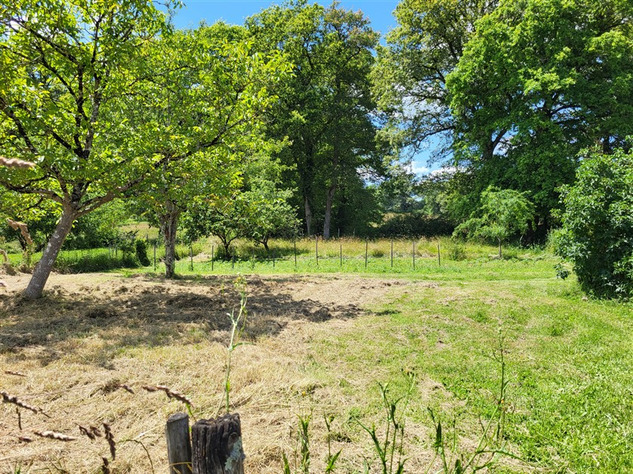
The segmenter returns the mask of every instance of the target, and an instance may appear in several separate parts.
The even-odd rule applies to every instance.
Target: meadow
[[[393,267],[390,241],[349,240],[319,242],[319,262],[313,240],[297,241],[297,264],[293,242],[274,241],[270,255],[241,242],[236,259],[210,261],[212,241],[194,245],[193,268],[185,245],[177,269],[180,277],[170,282],[160,277],[160,265],[107,273],[54,275],[44,301],[29,303],[15,298],[27,275],[6,276],[9,288],[0,297],[0,364],[6,370],[24,375],[0,374],[2,390],[44,410],[51,419],[23,410],[20,430],[14,405],[0,404],[0,466],[3,473],[45,469],[55,472],[97,472],[109,446],[80,436],[76,426],[108,422],[120,445],[117,459],[110,464],[120,472],[151,472],[165,469],[164,421],[169,414],[187,409],[182,402],[142,390],[143,385],[163,384],[190,397],[195,418],[208,418],[221,413],[230,320],[227,315],[241,300],[233,284],[238,273],[246,280],[248,319],[242,338],[247,344],[234,350],[231,377],[231,410],[241,413],[248,472],[281,472],[284,452],[293,472],[326,472],[328,454],[340,452],[333,472],[386,472],[370,433],[374,425],[377,440],[383,440],[388,426],[403,428],[402,453],[393,456],[404,461],[404,472],[456,472],[456,459],[463,466],[479,453],[470,467],[489,462],[490,472],[627,472],[633,470],[633,367],[632,308],[630,303],[593,300],[582,295],[574,278],[557,278],[558,260],[542,249],[506,248],[503,259],[496,258],[497,248],[440,240],[440,261],[437,257],[438,240],[410,241],[395,241]],[[32,432],[46,428],[75,435],[80,439],[68,443],[32,437]],[[299,426],[308,419],[310,466],[307,471]],[[381,387],[386,386],[390,419]],[[30,443],[20,441],[20,435],[36,438]],[[134,395],[118,388],[123,385],[133,388]],[[438,444],[438,423],[444,431]]]

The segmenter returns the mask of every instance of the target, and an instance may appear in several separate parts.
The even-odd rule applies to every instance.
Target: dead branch
[[[30,162],[24,161],[17,159],[8,159],[0,156],[0,165],[12,168],[31,168],[35,166],[35,164]]]
[[[21,234],[28,244],[32,246],[33,242],[29,233],[27,225],[25,223],[11,220],[12,219],[7,218],[7,222],[12,229],[16,230],[20,230]]]

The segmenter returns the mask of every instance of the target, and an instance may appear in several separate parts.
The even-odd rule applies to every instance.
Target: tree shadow
[[[117,354],[129,348],[183,345],[209,340],[226,343],[231,324],[228,314],[239,307],[240,295],[234,287],[232,277],[212,277],[171,280],[145,276],[139,276],[92,286],[82,286],[71,290],[54,285],[41,299],[34,301],[24,300],[16,294],[0,294],[0,353],[10,354],[17,359],[34,358],[45,365],[61,358],[81,346],[82,359],[106,367]],[[287,285],[289,278],[264,279],[249,277],[247,289],[247,321],[243,335],[245,339],[255,341],[261,337],[278,335],[291,321],[301,320],[310,323],[320,323],[335,318],[343,319],[357,316],[363,311],[355,304],[327,304],[307,298],[295,298]],[[84,342],[91,337],[99,342],[87,348]]]

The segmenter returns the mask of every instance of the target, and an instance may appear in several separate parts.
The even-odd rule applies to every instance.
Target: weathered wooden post
[[[153,255],[154,267],[154,271],[156,271],[157,267],[157,243],[158,242],[154,241],[153,248]]]
[[[438,266],[441,266],[441,258],[440,247],[440,243],[438,240],[437,244],[437,248],[438,262]]]
[[[319,257],[318,252],[318,235],[315,235],[315,253],[316,265],[318,266]]]
[[[342,242],[339,242],[339,253],[340,267],[342,267],[343,263],[343,255],[342,246]]]
[[[200,420],[193,425],[192,430],[193,465],[193,474],[244,474],[244,461],[245,457],[242,444],[241,431],[241,424],[239,414],[227,414],[212,420]]]
[[[368,263],[368,238],[366,238],[365,247],[365,269],[367,269]]]
[[[296,237],[293,241],[294,253],[294,260],[295,270],[297,266],[297,252],[296,241]]]
[[[166,428],[167,447],[168,451],[169,469],[169,474],[192,474],[192,453],[189,432],[189,419],[187,414],[183,413],[176,413],[168,418]]]

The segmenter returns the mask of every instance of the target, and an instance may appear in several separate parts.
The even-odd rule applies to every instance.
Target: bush
[[[135,242],[135,251],[136,257],[142,266],[147,266],[151,264],[151,262],[147,254],[147,243],[143,240],[137,239]]]
[[[123,253],[116,257],[108,254],[108,252],[97,250],[95,251],[89,251],[84,254],[77,255],[73,253],[63,254],[59,256],[55,264],[56,271],[64,273],[79,273],[102,272],[124,268],[135,268],[139,267],[139,261],[131,253]]]
[[[431,237],[449,235],[453,232],[454,226],[451,222],[441,217],[431,217],[419,212],[410,212],[412,213],[397,214],[392,216],[383,222],[375,231],[374,236],[386,238]]]
[[[565,210],[562,219],[563,228],[557,235],[556,247],[558,254],[571,261],[583,291],[598,297],[610,298],[615,297],[627,298],[633,296],[633,153],[619,150],[612,155],[594,153],[584,160],[578,170],[576,185],[563,188],[563,199]]]

